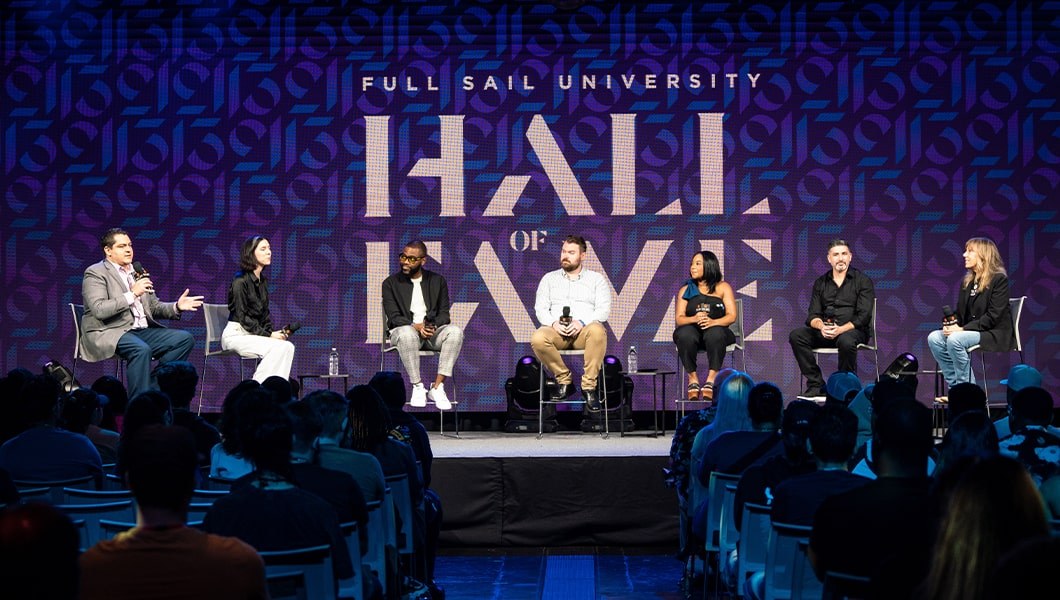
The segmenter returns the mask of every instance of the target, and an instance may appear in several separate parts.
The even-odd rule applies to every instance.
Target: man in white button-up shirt
[[[535,312],[541,327],[531,336],[531,345],[536,356],[547,369],[555,375],[558,384],[553,399],[564,399],[573,394],[572,375],[558,351],[569,349],[585,349],[584,370],[581,381],[582,393],[590,410],[598,410],[602,407],[596,390],[598,377],[606,351],[607,333],[603,325],[610,313],[611,292],[603,275],[583,268],[582,263],[587,247],[584,238],[572,235],[567,237],[562,244],[560,269],[547,273],[542,279],[537,289],[535,301]]]

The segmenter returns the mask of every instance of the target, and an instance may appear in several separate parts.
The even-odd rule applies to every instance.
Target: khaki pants
[[[573,381],[570,370],[565,364],[559,351],[573,349],[584,350],[584,370],[581,382],[581,389],[596,389],[597,379],[606,352],[607,334],[605,327],[600,322],[593,322],[582,328],[576,337],[563,337],[550,326],[539,327],[531,336],[531,345],[536,357],[556,378],[558,384],[569,384]]]

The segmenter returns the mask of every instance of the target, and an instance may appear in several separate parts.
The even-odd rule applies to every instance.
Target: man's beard
[[[568,272],[572,272],[577,269],[579,265],[576,265],[570,262],[561,262],[561,267],[564,271]]]
[[[409,266],[403,267],[403,272],[408,276],[414,278],[419,275],[421,267],[408,265]]]

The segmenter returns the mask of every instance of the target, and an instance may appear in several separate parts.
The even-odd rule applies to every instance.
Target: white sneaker
[[[422,383],[413,384],[412,395],[410,401],[410,405],[414,407],[426,407],[427,391]]]
[[[439,383],[436,385],[432,386],[428,393],[428,396],[434,403],[439,410],[448,410],[452,408],[452,405],[445,392],[444,387],[444,383]]]

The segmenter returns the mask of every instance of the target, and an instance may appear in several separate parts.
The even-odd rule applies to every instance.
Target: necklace
[[[972,289],[971,287],[970,295],[974,297],[978,294],[979,290],[979,282],[977,279],[973,281]]]

